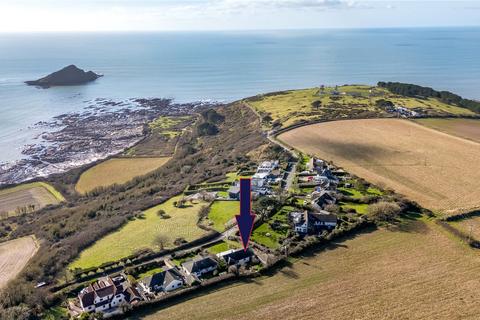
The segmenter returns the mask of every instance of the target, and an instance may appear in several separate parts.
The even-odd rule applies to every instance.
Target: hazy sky
[[[364,0],[283,0],[0,0],[0,32],[47,31],[106,31],[115,30],[119,31],[154,30],[229,30],[319,28],[441,26],[480,26],[480,1],[415,1],[399,0],[395,1],[385,0],[370,1]]]

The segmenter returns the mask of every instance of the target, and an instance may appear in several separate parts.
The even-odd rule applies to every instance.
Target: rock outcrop
[[[87,83],[95,80],[102,76],[91,71],[85,72],[84,70],[80,69],[74,65],[70,65],[66,67],[47,76],[37,80],[29,81],[24,82],[28,85],[32,85],[37,86],[44,88],[48,88],[54,86],[61,86],[78,85]]]

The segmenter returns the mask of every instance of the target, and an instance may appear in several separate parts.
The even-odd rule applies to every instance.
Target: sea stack
[[[74,65],[70,65],[60,70],[50,74],[40,79],[32,81],[25,81],[26,85],[31,85],[38,86],[44,88],[48,88],[54,86],[63,86],[78,85],[87,83],[95,80],[102,76],[91,71],[86,72],[79,68]]]

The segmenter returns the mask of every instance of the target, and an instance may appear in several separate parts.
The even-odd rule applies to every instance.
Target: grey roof
[[[246,251],[242,249],[237,250],[222,256],[225,261],[229,264],[235,264],[239,261],[247,258],[251,258],[254,254],[252,250],[250,248],[246,250]]]
[[[212,267],[216,267],[218,264],[215,260],[210,257],[205,257],[207,258],[201,258],[193,260],[190,260],[182,264],[182,265],[189,273],[196,272],[194,273],[201,272],[201,271]]]
[[[175,280],[180,280],[181,282],[182,278],[179,272],[174,268],[173,268],[171,269],[154,274],[141,280],[141,282],[145,284],[146,287],[152,288],[156,286],[165,287]]]

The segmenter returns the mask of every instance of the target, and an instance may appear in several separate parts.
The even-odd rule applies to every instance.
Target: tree
[[[198,213],[198,221],[200,221],[207,217],[210,211],[210,207],[205,205],[201,207]]]
[[[397,215],[401,213],[401,208],[398,204],[394,202],[389,202],[381,201],[371,205],[367,209],[367,213],[372,219],[379,221],[389,221],[394,219]]]
[[[320,100],[316,100],[312,102],[312,106],[313,108],[318,110],[321,107],[322,103]]]
[[[156,236],[154,242],[157,246],[159,246],[161,250],[163,250],[166,244],[167,246],[169,239],[167,236],[160,234]]]

